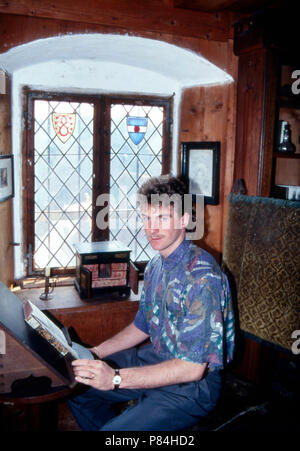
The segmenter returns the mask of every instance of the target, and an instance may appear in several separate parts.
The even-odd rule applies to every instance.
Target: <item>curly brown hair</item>
[[[167,194],[170,196],[174,194],[179,194],[182,196],[187,193],[186,185],[184,183],[180,178],[175,177],[170,174],[165,174],[167,175],[163,175],[156,177],[152,177],[145,182],[143,184],[138,190],[138,194],[142,194],[146,196],[151,201],[151,194]]]
[[[183,213],[184,211],[184,194],[188,193],[185,183],[181,179],[170,174],[167,174],[156,177],[153,177],[144,182],[142,186],[138,190],[138,195],[144,196],[149,204],[156,200],[155,195],[158,195],[158,201],[163,204],[164,202],[164,195],[167,202],[169,199],[176,209]]]

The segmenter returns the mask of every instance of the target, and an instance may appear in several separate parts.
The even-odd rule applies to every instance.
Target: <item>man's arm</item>
[[[200,364],[179,359],[172,359],[161,363],[142,367],[131,368],[127,368],[120,370],[122,381],[120,388],[136,389],[143,388],[153,388],[175,384],[200,380],[203,376],[208,363]]]
[[[95,347],[89,350],[94,353],[101,359],[102,359],[116,352],[133,347],[147,339],[149,336],[134,325],[132,322],[130,325],[114,336]]]
[[[120,373],[122,380],[120,388],[136,389],[149,388],[153,388],[175,384],[194,381],[198,380],[202,378],[207,367],[207,363],[201,364],[185,361],[178,359],[174,359],[157,364],[138,367],[121,369]],[[114,375],[114,370],[103,361],[96,361],[83,359],[81,360],[76,360],[72,362],[76,380],[82,383],[93,387],[100,390],[110,390],[114,388],[112,380]]]

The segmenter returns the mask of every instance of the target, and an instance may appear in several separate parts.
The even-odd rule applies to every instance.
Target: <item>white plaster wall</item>
[[[161,41],[127,36],[90,34],[92,35],[78,35],[60,36],[36,41],[14,48],[0,56],[0,66],[12,75],[12,143],[15,160],[14,236],[14,241],[22,243],[22,189],[22,170],[21,163],[22,145],[21,141],[23,124],[21,98],[23,86],[28,86],[33,89],[74,93],[112,93],[123,94],[132,93],[170,97],[174,94],[172,161],[172,173],[177,174],[177,159],[179,112],[182,90],[187,87],[203,85],[230,83],[232,79],[228,74],[205,59],[201,55]],[[24,276],[24,264],[20,246],[15,249],[15,278]]]
[[[153,72],[178,81],[182,87],[189,86],[225,83],[232,81],[232,77],[223,70],[210,62],[199,54],[183,48],[157,40],[124,35],[98,34],[90,34],[64,35],[35,41],[13,48],[4,54],[0,55],[0,66],[10,73],[27,66],[43,62],[79,59],[114,62],[127,65],[133,68],[137,67],[144,68]]]

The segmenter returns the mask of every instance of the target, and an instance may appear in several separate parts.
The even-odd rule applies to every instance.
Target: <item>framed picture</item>
[[[0,155],[0,202],[2,202],[13,197],[14,195],[14,176],[13,159],[13,155]]]
[[[219,188],[220,166],[220,142],[181,142],[181,177],[186,184],[191,194],[200,194],[204,196],[204,203],[207,204],[217,205],[219,202]]]

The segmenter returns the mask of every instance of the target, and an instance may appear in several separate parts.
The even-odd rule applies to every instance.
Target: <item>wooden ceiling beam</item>
[[[169,2],[162,2],[161,7],[157,1],[141,2],[137,0],[62,0],[58,2],[51,0],[0,0],[0,13],[48,19],[52,19],[106,26],[123,29],[131,33],[144,32],[154,32],[222,41],[227,41],[229,34],[228,16],[226,12],[218,14],[185,10],[169,6]]]
[[[174,7],[200,11],[220,11],[224,9],[229,9],[232,4],[236,3],[236,0],[180,0],[174,0]]]
[[[266,8],[273,4],[274,6],[280,3],[280,0],[174,0],[174,8],[180,8],[199,11],[212,12],[218,11],[218,12],[227,10],[228,11],[232,11],[247,14],[253,13],[259,9]]]

